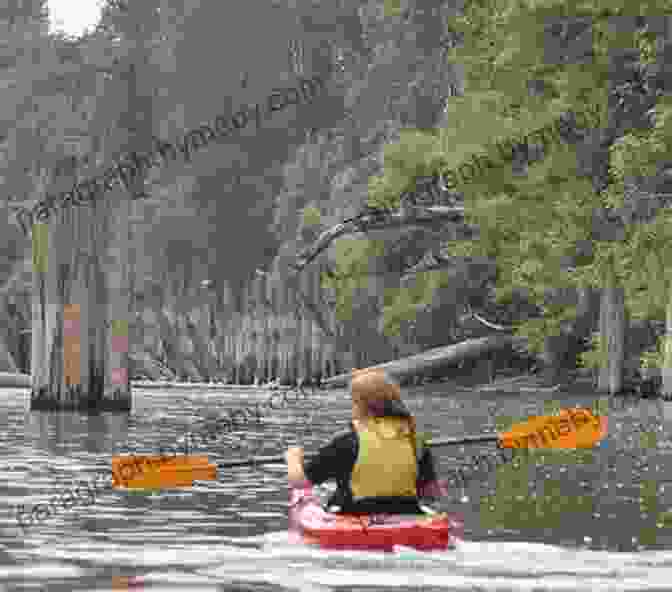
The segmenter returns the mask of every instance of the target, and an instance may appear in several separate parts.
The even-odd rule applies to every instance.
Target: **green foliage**
[[[572,152],[560,146],[525,178],[513,177],[502,148],[511,140],[523,142],[529,133],[552,123],[569,108],[577,110],[597,93],[580,68],[566,68],[581,83],[573,85],[552,78],[550,70],[540,60],[537,12],[512,1],[485,5],[470,3],[455,25],[465,36],[465,46],[454,50],[452,56],[467,68],[467,97],[452,97],[448,108],[450,124],[436,136],[418,131],[403,134],[399,143],[385,151],[385,174],[370,183],[369,204],[395,206],[395,196],[412,185],[416,175],[457,170],[475,154],[482,154],[497,165],[480,171],[464,189],[467,223],[478,225],[482,238],[475,244],[449,243],[450,251],[456,255],[489,257],[498,260],[498,297],[505,298],[515,286],[524,287],[540,301],[548,287],[557,287],[561,260],[571,253],[575,241],[588,238],[590,215],[593,204],[590,182],[576,179],[576,160]],[[432,284],[426,286],[420,301],[409,294],[400,294],[393,305],[386,308],[385,327],[396,331],[401,320],[408,320],[416,311],[433,300]],[[555,85],[541,97],[528,97],[526,82],[519,72],[542,68]],[[532,322],[521,328],[539,347],[543,341],[543,332],[556,331],[566,316],[562,311],[553,317]],[[569,196],[582,203],[579,209]]]
[[[401,1],[403,0],[384,0],[384,14],[388,17],[397,16],[401,15],[402,10]]]
[[[654,129],[632,131],[615,141],[610,148],[610,165],[609,170],[614,182],[608,193],[608,205],[620,208],[623,204],[621,197],[625,191],[625,178],[642,178],[656,174],[660,163],[664,162],[672,150],[672,96],[660,97],[658,104],[652,109],[652,117],[654,121]]]
[[[593,117],[577,117],[580,126],[603,127],[613,118],[608,92],[613,88],[613,53],[627,47],[639,52],[640,64],[649,65],[656,61],[655,35],[647,28],[616,28],[611,17],[633,14],[626,0],[587,2],[548,0],[500,0],[466,3],[463,14],[450,23],[465,42],[449,52],[449,59],[465,67],[465,97],[451,97],[447,107],[448,125],[437,134],[419,130],[403,130],[398,143],[385,147],[384,174],[369,180],[368,204],[375,207],[398,208],[400,194],[414,187],[416,177],[440,172],[456,178],[465,200],[466,222],[480,228],[479,241],[452,241],[445,244],[451,254],[460,257],[484,256],[498,262],[496,300],[503,303],[515,289],[523,289],[543,312],[543,317],[518,324],[517,333],[529,337],[533,350],[541,351],[546,336],[557,334],[576,313],[574,307],[548,304],[548,290],[592,285],[600,288],[611,273],[625,289],[627,311],[635,318],[663,314],[670,286],[664,263],[669,259],[668,214],[659,215],[653,223],[628,226],[623,242],[593,239],[593,216],[596,209],[623,207],[626,181],[652,176],[672,150],[671,98],[661,97],[652,113],[656,125],[650,130],[629,130],[609,148],[610,184],[605,192],[596,193],[591,179],[578,169],[577,146],[557,141],[530,159],[525,175],[514,174],[510,153],[514,144],[539,144],[539,140],[529,143],[531,133],[553,124],[566,112],[590,113]],[[387,290],[382,324],[387,334],[394,334],[432,304],[439,284],[423,273],[408,290]],[[495,166],[484,166],[465,183],[460,172],[477,154]],[[574,32],[553,30],[564,18],[585,17],[585,30]],[[672,0],[639,3],[638,14],[662,14]],[[595,350],[584,355],[586,365],[601,365],[598,343]],[[536,94],[529,93],[529,81],[543,83]],[[389,1],[384,5],[391,15],[401,4]]]
[[[534,353],[539,353],[544,351],[545,337],[552,335],[556,335],[560,333],[563,321],[572,315],[566,311],[564,315],[554,309],[550,310],[544,310],[545,315],[541,318],[528,320],[519,324],[516,329],[516,334],[528,338],[528,350]],[[567,310],[571,311],[573,309],[569,308]]]
[[[371,258],[383,256],[385,249],[385,245],[382,241],[366,239],[349,238],[339,240],[334,243],[336,266],[334,277],[323,275],[321,284],[324,288],[334,290],[336,295],[336,316],[341,321],[352,321],[359,294],[368,287],[368,276]]]
[[[642,353],[640,357],[640,363],[642,368],[664,368],[665,344],[665,336],[658,337],[658,339],[656,344]]]
[[[465,97],[452,97],[448,106],[448,126],[436,136],[419,132],[404,134],[397,146],[386,151],[385,174],[370,183],[370,203],[394,206],[397,194],[412,185],[414,171],[452,173],[460,179],[459,167],[480,153],[497,166],[484,167],[458,190],[464,191],[467,222],[480,228],[479,242],[451,242],[446,245],[454,256],[484,256],[496,259],[498,266],[497,298],[501,301],[516,287],[524,288],[545,315],[521,324],[516,331],[530,338],[533,350],[541,350],[545,336],[556,334],[576,311],[571,307],[548,306],[545,300],[549,289],[587,285],[602,286],[611,271],[626,289],[626,305],[635,316],[663,312],[669,285],[663,262],[668,260],[667,215],[652,224],[626,228],[626,240],[620,242],[592,240],[592,219],[596,208],[622,206],[625,178],[650,176],[672,151],[670,97],[660,98],[654,111],[655,129],[629,132],[610,147],[610,172],[614,183],[602,194],[595,193],[590,179],[580,176],[575,146],[562,144],[544,147],[543,156],[529,163],[526,176],[514,176],[505,156],[511,143],[526,143],[530,133],[558,120],[562,112],[595,113],[604,124],[609,114],[608,98],[613,51],[625,47],[639,49],[642,64],[651,64],[656,58],[653,35],[646,29],[626,31],[613,27],[608,17],[629,13],[626,2],[537,2],[506,0],[495,2],[469,2],[453,27],[463,35],[464,43],[451,51],[450,58],[466,67]],[[576,16],[588,17],[593,29],[586,32],[594,55],[589,63],[577,53],[581,41],[566,40],[554,60],[547,60],[551,36],[548,27],[554,20]],[[409,294],[401,295],[387,309],[386,327],[396,327],[432,300],[432,290],[428,286],[420,301]],[[528,90],[528,80],[543,81],[542,93],[532,97]],[[599,348],[585,355],[585,364],[600,365]],[[648,2],[660,9],[668,2]],[[592,246],[577,253],[577,244]]]
[[[321,222],[321,216],[320,211],[317,207],[313,206],[308,206],[304,208],[303,207],[302,216],[303,214],[302,223],[304,227],[315,226],[319,226]]]
[[[403,322],[411,322],[415,320],[418,313],[426,309],[432,302],[438,290],[449,285],[449,276],[447,272],[437,271],[431,271],[415,275],[408,285],[399,289],[388,289],[386,293],[386,301],[383,311],[383,333],[390,337],[399,335]]]
[[[606,349],[603,344],[603,341],[598,333],[594,333],[591,337],[591,347],[588,351],[580,353],[577,357],[580,367],[591,368],[600,368],[605,366],[607,361],[605,355]]]
[[[369,187],[367,205],[374,208],[386,209],[393,209],[399,207],[399,197],[403,190],[400,186],[398,181],[396,186],[392,184],[397,181],[390,176],[371,176],[368,181]]]
[[[626,305],[633,319],[664,318],[666,306],[669,299],[670,277],[669,267],[666,263],[672,254],[670,238],[672,240],[672,212],[662,211],[652,222],[635,225],[628,229],[626,240],[615,249],[617,259],[620,263],[618,270],[620,280],[625,289]]]
[[[401,130],[399,143],[384,145],[384,176],[374,176],[369,179],[368,205],[375,207],[388,208],[392,209],[398,207],[400,194],[414,189],[416,177],[429,175],[433,172],[430,164],[436,151],[436,138],[429,134],[416,130]]]

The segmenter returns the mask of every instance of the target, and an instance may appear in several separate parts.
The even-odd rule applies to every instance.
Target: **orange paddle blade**
[[[192,486],[194,480],[217,480],[217,466],[209,462],[207,456],[164,456],[152,455],[150,456],[117,456],[112,458],[113,488],[131,488],[154,489]]]
[[[561,409],[558,415],[550,416],[533,416],[523,423],[516,424],[508,431],[502,434],[500,438],[500,445],[506,448],[528,448],[561,449],[590,448],[606,436],[608,431],[606,416],[596,416],[588,409],[582,408],[574,409]]]

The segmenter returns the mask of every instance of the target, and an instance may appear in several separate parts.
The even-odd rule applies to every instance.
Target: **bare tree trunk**
[[[21,331],[23,324],[18,308],[15,303],[18,298],[5,291],[0,291],[0,317],[5,321],[0,329],[0,371],[13,372],[18,372],[21,364]]]
[[[292,330],[290,366],[290,384],[296,384],[299,379],[299,374],[302,370],[300,351],[302,346],[301,335],[302,325],[300,311],[300,302],[295,291],[294,293],[293,305],[291,315],[291,324]]]
[[[323,346],[325,353],[324,375],[329,378],[338,372],[336,359],[337,357],[337,351],[333,340],[330,340],[325,343],[323,341]],[[335,315],[335,310],[331,309],[329,312],[330,327],[335,335],[338,330]]]
[[[239,381],[242,384],[248,384],[250,376],[249,361],[249,355],[251,351],[251,328],[250,299],[251,287],[248,281],[243,286],[243,293],[241,301],[242,329],[241,369],[241,377]]]
[[[162,339],[166,347],[166,356],[169,365],[179,379],[183,378],[183,371],[185,363],[177,327],[177,314],[167,301],[159,315],[159,321]]]
[[[220,299],[217,312],[218,339],[221,340],[221,349],[220,364],[222,371],[229,381],[233,381],[234,342],[232,320],[233,316],[232,295],[228,281],[222,279]]]
[[[266,279],[265,275],[254,278],[254,305],[255,327],[255,349],[254,353],[256,360],[255,382],[261,383],[265,382],[266,366],[266,350],[265,345],[267,333],[265,325],[266,311],[265,289]]]
[[[128,245],[128,194],[116,190],[83,207],[72,206],[57,212],[52,224],[36,224],[33,228],[34,287],[33,296],[33,336],[31,409],[61,409],[129,411],[131,405],[128,349],[129,297],[128,280],[128,258],[124,248]],[[106,260],[112,262],[107,271],[102,264]]]
[[[281,306],[282,313],[280,345],[281,373],[281,382],[285,385],[289,385],[291,379],[290,370],[290,366],[291,348],[290,343],[292,327],[291,324],[292,313],[291,313],[293,293],[285,283],[281,281],[282,308]]]
[[[198,360],[202,373],[206,379],[211,381],[214,377],[216,366],[214,359],[211,352],[210,323],[211,319],[210,306],[210,294],[208,290],[200,287],[198,295],[197,304],[192,310],[191,314],[193,326],[192,327],[191,336],[196,346],[199,357]]]
[[[164,378],[160,368],[157,363],[148,352],[140,352],[135,360],[133,365],[136,374],[144,374],[148,380],[159,381]]]
[[[319,328],[315,322],[311,319],[310,328],[311,326],[311,364],[312,372],[310,377],[313,384],[319,383],[322,377],[322,363],[323,355],[322,340],[320,334]],[[311,275],[311,298],[322,306],[322,299],[319,298],[320,292],[320,274],[318,267]]]
[[[202,380],[211,380],[214,373],[214,361],[210,355],[206,338],[202,332],[198,330],[200,323],[191,321],[186,327],[189,338],[194,350],[192,362],[198,370]]]
[[[661,370],[662,381],[661,394],[665,399],[672,399],[672,282],[669,282],[668,294],[668,301],[666,309],[666,331],[664,349],[664,358]]]
[[[232,353],[233,351],[232,362],[232,366],[231,379],[234,384],[238,384],[239,380],[240,344],[240,314],[237,308],[232,308],[230,326]]]
[[[7,347],[5,340],[2,334],[0,332],[0,371],[5,372],[15,373],[19,371],[14,359],[11,353]]]
[[[591,287],[579,287],[577,293],[577,309],[576,320],[574,326],[574,332],[577,337],[582,338],[589,338],[597,328],[599,320],[599,312],[600,308],[599,295],[595,289]]]
[[[612,267],[607,272],[606,283],[603,289],[600,313],[600,334],[606,358],[603,362],[599,372],[598,391],[607,393],[611,395],[621,392],[623,385],[623,378],[625,355],[625,349],[624,344],[626,319],[623,288],[617,285],[617,281]]]
[[[267,383],[270,379],[270,368],[269,366],[271,354],[270,345],[271,341],[270,326],[270,322],[272,311],[269,296],[269,286],[271,279],[267,274],[260,278],[259,295],[259,306],[258,310],[260,318],[259,321],[261,334],[259,344],[259,362],[260,368],[259,373],[260,379],[263,383]]]
[[[328,324],[331,334],[335,335],[335,339],[326,339],[321,333],[321,346],[323,350],[323,380],[338,373],[336,366],[337,349],[336,342],[339,338],[339,328],[337,324],[335,306],[329,301],[327,301],[328,310],[326,315]],[[325,297],[329,299],[332,295],[330,291],[325,290]]]
[[[568,340],[566,335],[549,335],[544,340],[544,350],[542,356],[544,362],[543,377],[543,384],[548,385],[553,385],[564,382],[567,378],[566,368],[564,367],[565,357],[567,350]]]
[[[305,382],[309,380],[311,372],[310,363],[310,337],[312,330],[312,324],[310,320],[309,314],[305,306],[300,306],[300,314],[297,341],[298,371],[296,380]],[[299,287],[308,300],[313,301],[310,287],[311,277],[311,270],[307,270],[307,273],[304,273],[299,276]]]
[[[276,355],[276,351],[274,334],[275,328],[275,320],[277,316],[277,308],[275,300],[275,291],[273,287],[276,279],[272,276],[268,275],[264,286],[265,290],[264,295],[269,306],[265,309],[264,328],[266,335],[266,381],[269,382],[276,379],[273,367],[273,359]]]
[[[235,320],[235,333],[236,337],[235,348],[236,352],[235,359],[235,384],[242,384],[243,378],[243,356],[244,342],[243,344],[244,336],[244,315],[237,308]]]
[[[236,360],[235,364],[236,370],[236,384],[242,384],[244,380],[244,371],[243,366],[246,331],[245,332],[246,325],[244,307],[245,298],[244,295],[244,285],[240,288],[243,292],[240,298],[236,298],[236,323],[235,327],[236,341]]]
[[[58,210],[50,224],[37,224],[33,231],[34,268],[32,358],[33,391],[31,397],[31,409],[62,409],[131,411],[129,336],[131,287],[128,251],[130,242],[130,195],[142,192],[147,171],[135,169],[135,174],[124,189],[118,187],[97,195],[85,205],[68,204]],[[122,84],[127,101],[119,120],[112,124],[122,132],[105,136],[103,154],[106,160],[115,160],[119,153],[144,152],[152,141],[151,112],[153,89],[146,77],[150,50],[146,40],[152,36],[146,25],[156,22],[153,3],[132,4],[128,20],[136,25],[126,33],[136,42],[126,62],[114,67],[113,84]],[[71,160],[68,182],[76,182],[76,160]]]

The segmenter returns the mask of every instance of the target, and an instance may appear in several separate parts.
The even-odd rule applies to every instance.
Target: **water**
[[[199,419],[243,406],[246,401],[266,401],[268,393],[252,390],[164,391],[134,389],[132,416],[105,414],[96,417],[28,411],[28,392],[22,389],[4,389],[0,405],[2,452],[0,463],[0,591],[145,590],[345,591],[416,590],[425,592],[461,590],[516,591],[671,590],[672,584],[671,520],[665,520],[672,498],[664,483],[671,455],[658,431],[658,442],[639,444],[636,422],[647,423],[650,433],[665,427],[655,403],[644,403],[631,412],[610,412],[607,444],[593,451],[533,458],[527,467],[508,466],[477,472],[462,492],[459,488],[435,507],[464,515],[466,542],[453,552],[424,554],[405,549],[397,554],[327,552],[290,544],[287,539],[287,491],[284,465],[220,470],[218,481],[200,482],[190,489],[138,495],[112,489],[101,493],[93,505],[63,510],[23,532],[17,527],[13,505],[43,503],[76,480],[90,481],[99,471],[109,469],[111,456],[127,445],[154,454],[161,444],[173,443]],[[405,399],[417,418],[419,429],[448,437],[494,430],[497,415],[528,416],[523,407],[553,398],[564,407],[594,399],[590,392],[571,395],[486,393],[437,384],[405,390]],[[243,457],[250,447],[258,454],[280,454],[288,445],[301,444],[310,452],[348,422],[351,405],[344,391],[314,393],[311,403],[267,412],[263,425],[239,432],[243,442],[236,451],[223,440],[204,451],[214,463]],[[493,445],[439,448],[435,452],[440,476],[456,465],[466,465],[470,456],[493,452]],[[135,577],[143,584],[132,587],[125,578]]]

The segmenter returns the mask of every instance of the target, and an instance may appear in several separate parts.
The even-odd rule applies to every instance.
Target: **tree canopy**
[[[446,251],[461,257],[480,255],[497,260],[497,297],[503,302],[520,287],[543,309],[544,316],[519,323],[518,332],[531,338],[536,349],[542,347],[544,337],[557,331],[576,314],[574,307],[549,300],[549,291],[586,285],[601,286],[612,269],[627,290],[627,308],[638,315],[659,315],[667,298],[666,274],[659,274],[660,282],[642,291],[643,274],[662,269],[668,212],[661,213],[657,222],[648,225],[638,213],[648,203],[644,181],[661,174],[670,153],[669,96],[663,96],[665,52],[659,50],[662,17],[634,17],[629,3],[613,3],[488,1],[469,3],[452,25],[464,44],[449,51],[450,58],[464,65],[466,76],[464,96],[451,98],[447,106],[447,125],[436,133],[416,129],[403,130],[399,143],[386,147],[384,174],[370,180],[369,205],[396,208],[401,194],[411,189],[417,177],[456,170],[476,153],[501,164],[503,146],[509,154],[501,166],[487,167],[457,189],[464,195],[467,221],[480,227],[480,240],[446,242]],[[557,122],[561,141],[549,146],[532,139],[534,131]],[[637,10],[663,14],[670,2],[642,2]],[[597,114],[600,126],[581,125],[576,115],[586,112]],[[420,300],[427,303],[441,282],[434,281]],[[624,210],[623,198],[630,199],[629,214]],[[398,296],[411,304],[411,293]]]

